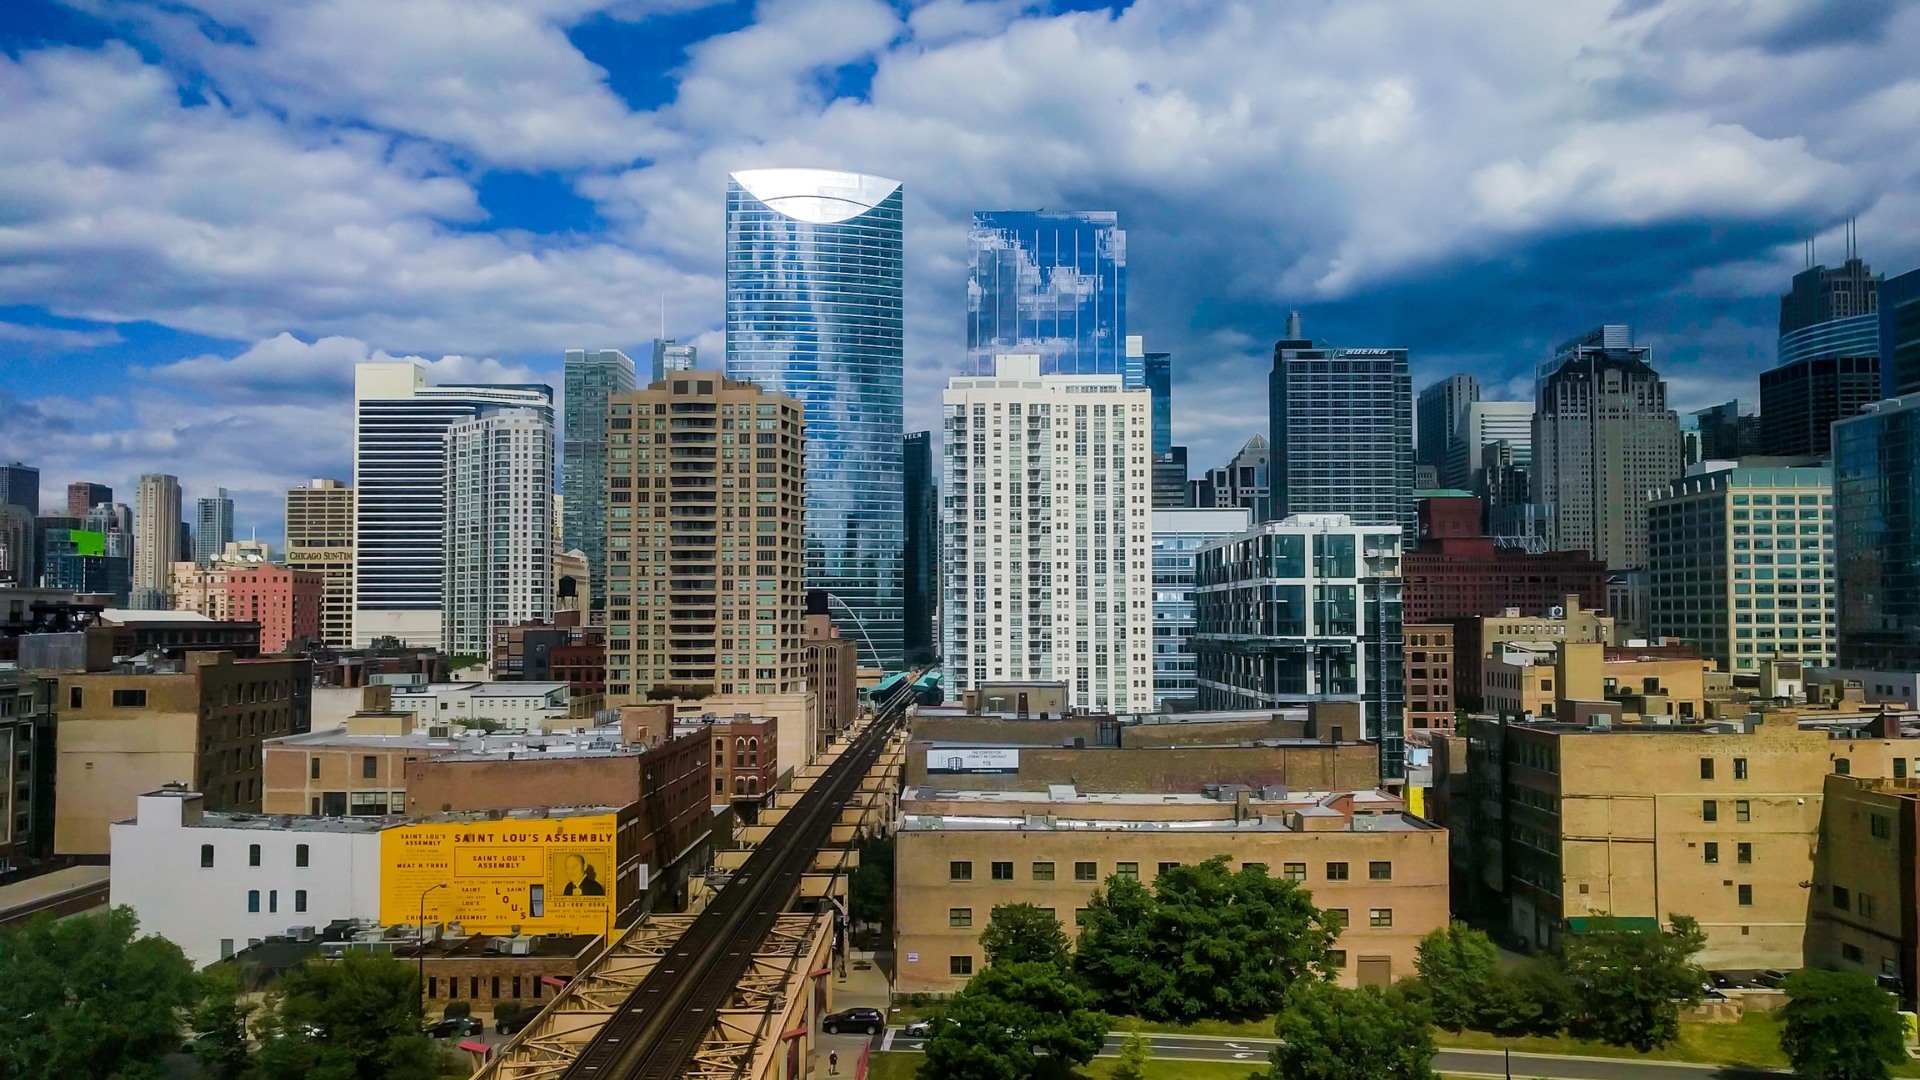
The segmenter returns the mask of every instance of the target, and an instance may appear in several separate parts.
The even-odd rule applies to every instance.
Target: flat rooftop
[[[1233,797],[1217,798],[1197,793],[1159,794],[1081,793],[1064,784],[1045,791],[930,791],[926,786],[902,794],[900,828],[906,831],[1129,831],[1296,832],[1288,817],[1348,819],[1344,829],[1312,830],[1363,832],[1428,831],[1439,828],[1403,810],[1404,801],[1388,792],[1370,789],[1336,792],[1291,792],[1272,799],[1252,798],[1249,818],[1237,821],[1230,816],[1235,805]],[[1173,820],[1128,816],[1128,811],[1168,805],[1219,808],[1222,817]],[[959,804],[972,813],[915,813],[914,806],[921,803]],[[1329,804],[1340,798],[1351,798],[1351,814]],[[1058,816],[1064,812],[1086,815],[1067,818]]]
[[[505,811],[477,811],[440,813],[409,819],[409,824],[462,823],[475,823],[499,820],[534,820],[617,814],[624,807],[610,806],[553,806],[549,807],[523,808]]]
[[[594,751],[605,752],[619,749],[617,732],[595,735],[585,730],[549,733],[504,732],[488,734],[469,729],[457,734],[430,735],[424,725],[405,735],[351,734],[343,727],[265,740],[269,747],[306,748],[345,747],[388,750],[403,749],[441,750],[450,755],[470,754],[487,756],[502,755],[510,751],[527,755]]]

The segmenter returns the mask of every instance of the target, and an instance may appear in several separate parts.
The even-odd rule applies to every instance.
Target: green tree
[[[288,972],[279,981],[277,1009],[262,1024],[261,1074],[267,1080],[430,1080],[438,1075],[438,1053],[431,1040],[421,1033],[418,1017],[418,982],[414,968],[389,956],[351,951],[338,960],[312,960]]]
[[[1175,867],[1160,874],[1151,891],[1131,877],[1116,875],[1090,901],[1074,955],[1074,969],[1095,990],[1107,1010],[1156,1020],[1185,1022],[1209,1018],[1237,1019],[1272,1014],[1284,1001],[1288,986],[1322,966],[1338,928],[1311,904],[1307,893],[1251,864],[1231,873],[1224,855],[1196,865]]]
[[[1436,1051],[1429,1013],[1417,994],[1405,986],[1348,988],[1316,979],[1297,981],[1289,994],[1287,1005],[1275,1021],[1275,1032],[1282,1044],[1271,1053],[1272,1069],[1254,1075],[1264,1080],[1433,1080],[1431,1063]]]
[[[1691,916],[1669,915],[1671,929],[1631,929],[1610,918],[1596,919],[1587,932],[1567,935],[1563,948],[1564,968],[1577,1006],[1572,1026],[1576,1034],[1645,1052],[1673,1041],[1679,1035],[1679,1008],[1700,1003],[1705,972],[1692,961],[1705,946],[1705,935]]]
[[[197,1035],[193,1043],[193,1053],[207,1074],[218,1080],[246,1080],[255,1075],[255,1062],[248,1035],[249,1017],[258,1007],[242,998],[236,976],[230,967],[223,965],[209,970],[202,978],[205,995],[193,1011],[192,1026]]]
[[[1865,974],[1804,969],[1788,976],[1783,985],[1789,999],[1783,1010],[1784,1024],[1780,1042],[1796,1073],[1811,1080],[1886,1080],[1890,1075],[1889,1066],[1905,1060],[1903,1027],[1892,997]]]
[[[1501,1036],[1556,1035],[1567,1027],[1576,1009],[1572,991],[1563,972],[1554,960],[1536,957],[1516,968],[1500,968],[1482,993],[1474,1026]]]
[[[164,1076],[161,1059],[181,1046],[180,1014],[199,998],[199,983],[190,964],[176,945],[156,936],[136,938],[138,920],[130,907],[116,907],[101,915],[55,921],[51,916],[38,917],[22,929],[0,933],[0,1078],[7,1080],[143,1080]]]
[[[980,936],[987,964],[1036,962],[1050,964],[1065,969],[1069,964],[1068,940],[1058,920],[1051,911],[1029,904],[1007,904],[994,907],[987,927]]]
[[[1427,986],[1434,1024],[1453,1032],[1478,1025],[1491,986],[1501,975],[1496,947],[1485,933],[1454,920],[1447,928],[1434,930],[1423,938],[1416,950],[1415,966],[1421,980]]]
[[[1151,1049],[1147,1039],[1137,1027],[1130,1030],[1123,1040],[1116,1064],[1110,1080],[1146,1080],[1146,1067],[1151,1058]]]
[[[950,999],[942,1023],[925,1048],[926,1056],[918,1074],[921,1080],[1063,1080],[1096,1056],[1111,1020],[1094,1009],[1093,994],[1060,968],[1045,963],[1010,963],[984,968]]]
[[[848,891],[849,913],[855,921],[890,926],[893,914],[894,842],[891,836],[875,834],[863,838],[858,845],[858,864],[850,878]]]

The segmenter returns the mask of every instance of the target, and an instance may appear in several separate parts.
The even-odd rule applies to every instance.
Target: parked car
[[[878,1008],[853,1008],[827,1015],[822,1021],[822,1029],[829,1034],[837,1034],[843,1031],[877,1034],[884,1029],[884,1016]]]
[[[484,1032],[484,1025],[478,1020],[469,1016],[446,1018],[427,1026],[423,1033],[434,1039],[444,1039],[481,1036]]]
[[[1769,988],[1778,988],[1786,977],[1783,972],[1772,969],[1760,971],[1754,980],[1762,986]]]
[[[902,1034],[908,1037],[930,1038],[933,1034],[934,1023],[933,1019],[921,1019],[906,1024],[902,1029]]]
[[[494,1014],[496,1031],[503,1035],[511,1035],[521,1030],[540,1013],[539,1007],[523,1005],[508,1005],[496,1008]]]

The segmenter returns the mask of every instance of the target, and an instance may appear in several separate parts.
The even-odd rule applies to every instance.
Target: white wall
[[[182,825],[182,813],[194,819],[199,797],[188,795],[141,795],[136,820],[111,825],[110,903],[131,906],[139,917],[141,934],[158,934],[179,945],[196,967],[221,959],[223,939],[237,952],[253,941],[303,925],[322,930],[334,919],[377,919],[380,854],[379,832]],[[308,845],[308,867],[296,867],[296,845]],[[201,867],[201,848],[210,844],[214,850],[214,866]],[[261,866],[249,865],[249,846],[261,847]],[[259,912],[248,912],[248,893],[259,891]],[[305,891],[306,911],[295,911],[298,892]]]

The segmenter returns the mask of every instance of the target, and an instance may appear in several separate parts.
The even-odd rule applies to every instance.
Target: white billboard
[[[927,751],[927,773],[934,774],[1018,773],[1020,752],[1016,749],[991,748],[935,748]]]

